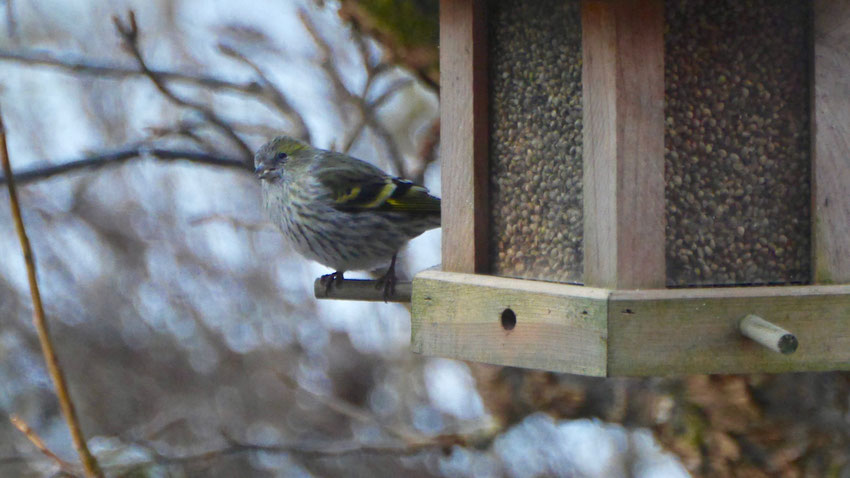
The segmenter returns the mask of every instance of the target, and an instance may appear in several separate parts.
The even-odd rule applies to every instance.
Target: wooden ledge
[[[597,376],[649,376],[715,373],[741,373],[850,370],[850,285],[628,290],[612,290],[534,281],[428,270],[414,277],[412,301],[412,350],[417,353],[504,365]],[[778,353],[742,335],[739,325],[743,318],[753,314],[794,334],[800,345],[791,356]]]
[[[607,314],[608,290],[544,282],[427,270],[416,275],[413,282],[412,315],[412,348],[413,352],[496,364],[600,376],[606,373]]]

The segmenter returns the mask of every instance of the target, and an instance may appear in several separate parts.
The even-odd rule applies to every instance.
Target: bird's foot
[[[395,273],[396,255],[394,254],[392,258],[391,263],[386,273],[376,281],[376,288],[380,289],[383,286],[383,297],[385,304],[391,296],[395,294],[395,285],[397,281],[397,277]]]
[[[336,271],[332,273],[324,275],[320,277],[320,282],[325,288],[325,293],[327,296],[336,283],[336,287],[341,287],[344,280],[343,271]]]

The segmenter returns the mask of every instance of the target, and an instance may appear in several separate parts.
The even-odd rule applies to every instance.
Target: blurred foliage
[[[438,53],[439,35],[439,25],[438,21],[439,5],[438,0],[342,0],[339,12],[341,18],[360,30],[376,38],[390,53],[392,62],[404,65],[418,74],[425,83],[436,89],[439,83]]]
[[[557,418],[595,417],[632,427],[648,427],[667,449],[675,453],[694,476],[718,478],[727,477],[846,477],[850,471],[850,376],[847,372],[695,376],[679,378],[602,379],[479,365],[473,367],[485,405],[496,416],[502,417],[510,423],[520,421],[533,412],[545,412]]]

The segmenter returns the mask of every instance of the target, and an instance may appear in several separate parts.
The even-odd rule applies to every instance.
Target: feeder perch
[[[412,349],[424,354],[506,365],[598,376],[624,376],[850,370],[850,2],[841,0],[542,0],[441,0],[442,265],[416,275],[412,287]]]
[[[797,338],[791,333],[755,315],[751,314],[741,320],[739,327],[743,335],[776,352],[784,354],[791,354],[795,352],[798,346]]]
[[[314,296],[318,299],[349,300],[380,302],[380,301],[409,303],[411,301],[412,285],[411,281],[400,281],[396,283],[392,294],[384,298],[382,283],[376,280],[356,279],[345,279],[329,288],[323,283],[321,278],[314,280]]]

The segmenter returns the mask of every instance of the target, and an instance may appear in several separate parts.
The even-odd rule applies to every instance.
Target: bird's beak
[[[272,170],[268,168],[265,163],[260,163],[255,169],[255,175],[260,179],[269,179],[272,173]]]

